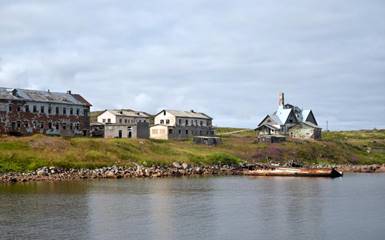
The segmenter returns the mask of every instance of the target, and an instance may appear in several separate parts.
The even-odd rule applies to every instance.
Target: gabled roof
[[[156,115],[158,115],[164,111],[165,111],[177,117],[192,118],[207,119],[212,120],[212,118],[204,113],[192,111],[188,111],[170,110],[163,110]]]
[[[78,94],[64,93],[45,91],[34,90],[22,89],[14,89],[0,88],[0,99],[13,100],[27,101],[42,102],[56,103],[63,104],[76,105],[87,106],[91,106],[91,104]]]
[[[113,109],[109,110],[105,110],[117,116],[132,117],[140,117],[147,118],[151,117],[151,115],[147,113],[141,111],[137,111],[129,109]]]
[[[303,121],[306,121],[307,118],[311,112],[311,110],[303,110],[302,113]]]
[[[287,109],[280,107],[279,107],[277,111],[272,114],[279,118],[280,122],[283,124],[285,124],[286,123],[288,118],[293,110],[291,108]]]

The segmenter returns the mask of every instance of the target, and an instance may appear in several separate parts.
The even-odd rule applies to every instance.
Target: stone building
[[[272,135],[281,136],[287,136],[291,138],[308,139],[320,139],[322,129],[319,127],[313,112],[312,110],[303,110],[296,106],[289,104],[285,104],[284,98],[284,94],[282,92],[279,97],[279,105],[277,110],[272,114],[266,116],[258,125],[256,129],[257,137],[262,139],[266,139],[266,136]]]
[[[150,129],[150,138],[157,139],[186,139],[190,137],[197,136],[214,136],[214,131],[212,127],[212,118],[207,115],[203,113],[192,111],[163,110],[155,115],[154,121],[154,125]]]
[[[16,89],[0,88],[0,134],[19,135],[25,135],[37,133],[52,135],[70,136],[79,135],[88,135],[90,126],[89,113],[92,105],[79,94],[72,94],[70,90],[66,93],[20,89]]]

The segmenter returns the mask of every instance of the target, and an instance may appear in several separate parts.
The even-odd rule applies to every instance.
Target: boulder
[[[177,162],[173,162],[172,165],[173,167],[179,169],[183,167]]]

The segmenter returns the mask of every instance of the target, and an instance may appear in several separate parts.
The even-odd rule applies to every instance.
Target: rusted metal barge
[[[339,171],[338,171],[334,168],[295,168],[273,167],[271,168],[257,169],[253,170],[249,170],[244,172],[244,175],[253,176],[285,176],[306,177],[328,177],[333,178],[342,177],[343,173]]]

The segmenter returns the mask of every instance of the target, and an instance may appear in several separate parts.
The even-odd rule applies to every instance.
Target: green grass
[[[307,164],[360,164],[385,163],[385,130],[337,132],[324,133],[322,141],[295,141],[291,140],[280,144],[261,144],[255,142],[255,133],[251,130],[229,135],[222,137],[223,144],[216,147],[192,144],[191,141],[172,141],[150,140],[120,139],[74,138],[51,137],[40,135],[19,138],[11,137],[0,138],[0,172],[9,172],[14,171],[19,172],[33,170],[43,166],[53,166],[69,168],[94,168],[113,165],[126,166],[133,166],[140,164],[145,166],[162,165],[168,165],[174,162],[184,162],[196,165],[205,165],[222,164],[231,165],[243,162],[285,162],[293,160]],[[217,131],[224,132],[232,132],[240,130],[225,128]]]

